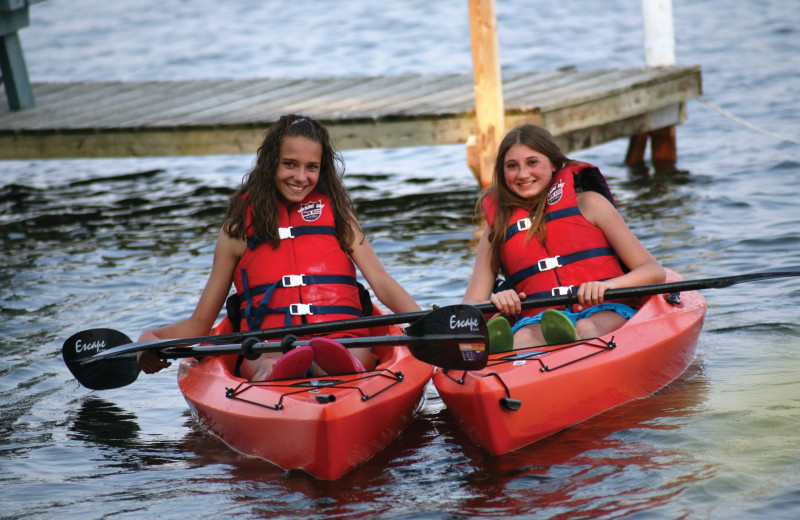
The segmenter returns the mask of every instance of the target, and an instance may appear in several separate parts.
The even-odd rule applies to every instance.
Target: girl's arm
[[[419,311],[420,307],[403,287],[392,278],[388,273],[362,231],[356,228],[354,241],[352,248],[351,257],[380,302],[390,309],[393,313],[399,313]]]
[[[231,285],[235,268],[244,252],[246,245],[243,240],[231,238],[224,231],[220,231],[215,248],[211,272],[205,287],[192,315],[188,318],[160,328],[147,330],[139,337],[139,341],[156,340],[207,335],[216,321],[228,295]],[[154,352],[147,352],[139,356],[139,364],[146,373],[151,373],[170,365],[166,361],[159,359]]]
[[[591,306],[602,302],[605,291],[612,288],[621,288],[649,284],[662,283],[666,278],[666,273],[662,266],[649,252],[630,230],[616,208],[603,196],[595,192],[583,192],[578,195],[578,203],[582,214],[591,223],[601,229],[612,247],[630,271],[621,276],[601,282],[593,282],[582,284],[578,292],[579,303],[583,306]]]
[[[513,290],[508,290],[493,294],[496,275],[491,268],[489,236],[489,229],[487,225],[483,231],[477,248],[475,264],[471,278],[461,303],[473,305],[489,302],[494,304],[500,312],[510,316],[515,315],[521,312],[521,300],[525,298],[525,293],[518,294]]]

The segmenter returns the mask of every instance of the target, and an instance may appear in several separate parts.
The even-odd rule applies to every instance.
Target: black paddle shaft
[[[738,275],[672,282],[620,289],[610,289],[604,294],[610,298],[622,298],[646,296],[660,294],[708,289],[724,288],[741,283],[759,280],[800,276],[800,267],[792,267],[781,270],[753,273],[742,275]]]
[[[248,338],[255,338],[263,340],[282,338],[290,334],[301,336],[328,333],[348,330],[408,323],[412,323],[428,315],[432,311],[417,311],[415,312],[379,315],[350,319],[277,328],[198,337],[148,341],[131,344],[127,348],[132,351],[160,349],[204,343],[218,345],[241,343]],[[800,265],[779,270],[731,276],[663,283],[607,290],[604,298],[612,299],[634,298],[654,295],[714,288],[722,288],[744,282],[766,279],[800,276]],[[523,308],[551,307],[577,303],[576,294],[571,293],[539,298],[531,298],[521,303]],[[474,306],[485,314],[498,312],[492,303],[486,303]]]

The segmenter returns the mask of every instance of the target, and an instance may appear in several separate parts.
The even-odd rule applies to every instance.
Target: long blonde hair
[[[286,137],[303,137],[321,145],[322,149],[319,178],[315,189],[330,198],[334,215],[337,237],[343,250],[350,253],[355,239],[354,230],[360,229],[355,214],[355,208],[342,179],[344,172],[344,162],[340,154],[333,146],[326,128],[316,120],[305,116],[290,114],[283,116],[269,128],[262,144],[258,149],[255,166],[244,178],[242,185],[231,197],[223,227],[226,233],[233,238],[243,239],[252,233],[261,241],[270,242],[276,248],[279,243],[278,224],[280,197],[275,179],[279,164],[281,145]],[[245,228],[247,206],[251,207],[251,221],[249,227]]]
[[[557,172],[570,162],[547,130],[541,127],[529,124],[524,124],[509,131],[499,145],[492,178],[492,183],[482,194],[476,206],[476,217],[483,220],[483,202],[486,197],[491,197],[497,207],[493,225],[490,229],[489,240],[490,244],[491,266],[495,273],[501,273],[501,248],[512,213],[518,208],[523,208],[528,212],[531,223],[526,239],[530,240],[535,238],[543,242],[546,236],[546,227],[545,216],[547,195],[550,185],[538,197],[529,200],[518,196],[506,184],[504,172],[505,155],[514,144],[522,144],[548,157]]]

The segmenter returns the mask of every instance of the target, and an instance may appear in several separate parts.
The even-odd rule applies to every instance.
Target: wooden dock
[[[31,83],[36,102],[32,108],[14,111],[0,107],[0,159],[12,159],[233,154],[255,154],[267,127],[281,115],[292,112],[313,115],[327,124],[338,149],[380,148],[465,143],[471,135],[476,135],[475,102],[472,74],[449,74],[301,79],[277,78],[222,80],[118,82]],[[699,65],[650,68],[521,72],[502,74],[507,129],[527,121],[548,128],[567,151],[579,150],[622,137],[630,137],[682,123],[686,119],[685,103],[701,94],[701,71]]]

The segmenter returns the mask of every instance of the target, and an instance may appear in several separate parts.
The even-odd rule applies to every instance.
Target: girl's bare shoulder
[[[576,194],[577,201],[582,215],[588,220],[596,224],[596,220],[605,218],[611,216],[620,216],[613,204],[601,194],[593,191],[584,191]]]

